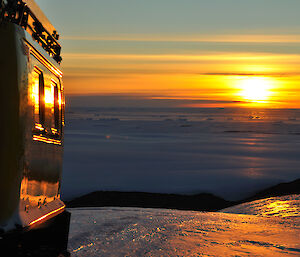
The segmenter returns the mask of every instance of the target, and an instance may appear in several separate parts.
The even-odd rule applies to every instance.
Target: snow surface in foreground
[[[277,256],[300,256],[300,218],[299,195],[290,199],[294,204],[298,201],[298,210],[294,210],[294,217],[260,217],[252,215],[246,215],[222,213],[205,213],[189,211],[131,208],[84,208],[70,209],[72,216],[69,243],[69,249],[73,257],[78,256],[188,256]],[[271,199],[266,199],[265,207],[270,209]],[[261,212],[266,211],[261,206]],[[243,211],[241,205],[239,211]],[[287,200],[283,200],[287,204]]]
[[[300,215],[300,195],[287,195],[289,196],[277,197],[273,197],[265,199],[242,204],[238,205],[228,208],[222,210],[221,212],[230,213],[255,215],[263,217],[273,216],[282,217],[291,217]]]

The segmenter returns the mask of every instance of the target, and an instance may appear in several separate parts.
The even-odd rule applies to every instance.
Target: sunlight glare
[[[45,87],[45,103],[48,107],[52,107],[54,104],[54,88],[52,84],[50,87]]]
[[[244,100],[254,102],[263,102],[268,100],[271,94],[271,90],[273,87],[272,82],[269,78],[263,77],[249,77],[241,80],[238,86],[240,89],[239,96]]]

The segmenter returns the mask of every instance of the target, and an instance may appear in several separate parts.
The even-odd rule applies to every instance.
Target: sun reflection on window
[[[42,77],[41,71],[36,68],[35,67],[33,74],[33,78],[31,90],[31,99],[34,106],[34,108],[35,122],[40,123],[40,102],[41,98],[40,100],[41,80],[41,75]]]
[[[32,97],[32,101],[34,105],[34,111],[35,115],[38,115],[39,113],[39,77],[37,76],[34,77],[34,81],[33,83],[31,95]]]
[[[64,101],[63,94],[58,81],[54,78],[49,79],[49,74],[35,66],[32,75],[32,83],[30,88],[29,86],[29,93],[33,109],[33,117],[34,115],[32,133],[33,131],[33,140],[47,143],[52,144],[61,145],[61,132],[63,124],[63,114],[62,116]]]
[[[46,107],[51,108],[53,107],[54,101],[54,88],[52,84],[49,86],[45,87],[45,95],[44,99],[46,106]]]

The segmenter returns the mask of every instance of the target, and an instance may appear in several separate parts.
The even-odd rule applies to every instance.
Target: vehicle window
[[[47,143],[52,144],[61,145],[62,133],[62,129],[64,125],[63,108],[64,110],[63,91],[61,86],[59,77],[50,70],[48,66],[44,65],[36,56],[32,55],[33,71],[33,80],[31,90],[32,99],[34,111],[33,140]]]
[[[44,88],[44,79],[43,72],[35,66],[33,74],[33,82],[32,95],[34,107],[34,113],[35,129],[39,131],[43,131],[44,130],[45,116],[45,108],[44,93],[45,95]]]
[[[59,92],[58,87],[56,83],[54,83],[54,117],[55,129],[59,130],[60,117],[59,116]]]
[[[40,141],[51,143],[60,143],[61,138],[62,116],[62,93],[59,84],[53,79],[49,79],[52,77],[51,73],[45,74],[37,67],[34,68],[33,76],[32,97],[34,108],[34,126],[33,131],[34,139]]]
[[[53,96],[54,101],[53,110],[53,120],[54,120],[53,124],[52,133],[57,136],[59,136],[60,132],[60,127],[61,119],[60,115],[61,101],[61,97],[59,88],[57,83],[53,81],[51,81],[51,85],[53,89],[54,97]]]
[[[42,126],[45,122],[45,105],[44,96],[45,92],[44,87],[44,77],[42,71],[39,75],[39,112],[40,124],[42,124]]]

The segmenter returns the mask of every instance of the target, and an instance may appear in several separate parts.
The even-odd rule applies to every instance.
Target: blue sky
[[[252,33],[273,34],[283,33],[281,34],[299,33],[300,26],[299,19],[300,1],[296,0],[254,0],[250,1],[240,0],[211,0],[207,1],[193,0],[181,1],[183,0],[154,0],[150,1],[136,0],[112,0],[108,1],[94,0],[78,1],[80,0],[66,0],[62,1],[54,0],[37,0],[37,2],[53,22],[65,36],[80,36],[77,34],[96,36],[94,35],[131,34],[185,34],[196,35],[207,34],[238,33],[247,34]]]

